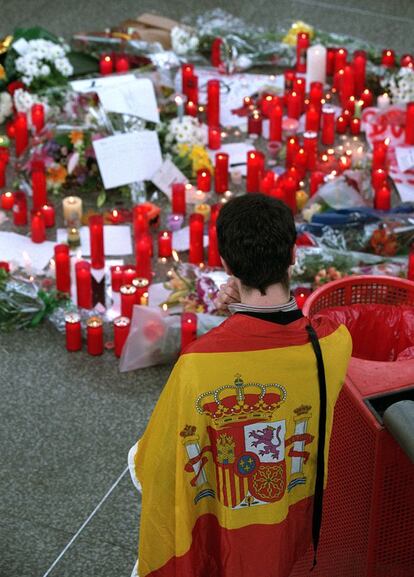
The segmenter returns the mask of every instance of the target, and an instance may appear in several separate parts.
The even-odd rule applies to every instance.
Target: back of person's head
[[[233,199],[224,205],[220,211],[217,222],[217,231],[219,252],[233,275],[239,279],[245,287],[257,289],[263,294],[270,285],[278,283],[288,286],[289,282],[288,269],[292,262],[292,256],[296,238],[296,230],[292,213],[286,204],[279,200],[260,194],[248,194]]]

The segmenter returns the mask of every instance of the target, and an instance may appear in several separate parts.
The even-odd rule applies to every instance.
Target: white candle
[[[74,196],[64,197],[62,204],[63,204],[63,213],[65,224],[68,226],[79,226],[81,222],[82,216],[82,198]]]
[[[177,115],[179,119],[179,120],[181,123],[183,118],[184,112],[184,98],[180,95],[176,95],[174,99],[177,107]]]
[[[383,109],[387,108],[390,104],[390,98],[388,94],[386,93],[383,94],[378,96],[377,102],[377,106],[379,109]]]
[[[307,61],[306,84],[306,89],[309,90],[311,83],[316,81],[325,84],[326,80],[326,65],[327,51],[325,47],[321,45],[312,45],[307,51]]]

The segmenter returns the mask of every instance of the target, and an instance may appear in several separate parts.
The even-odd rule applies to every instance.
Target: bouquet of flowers
[[[394,104],[403,104],[414,101],[414,70],[407,67],[403,67],[384,80],[383,85],[386,87],[390,94]]]

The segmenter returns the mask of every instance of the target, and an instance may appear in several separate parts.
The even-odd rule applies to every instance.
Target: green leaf
[[[100,208],[105,204],[106,200],[106,192],[107,191],[103,190],[99,193],[97,200],[97,207]]]
[[[91,55],[75,51],[71,51],[67,56],[74,69],[73,76],[80,76],[88,74],[93,74],[99,71],[99,63],[97,59]]]

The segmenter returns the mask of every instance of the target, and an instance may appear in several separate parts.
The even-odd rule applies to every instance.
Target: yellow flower
[[[177,153],[178,151],[179,156],[183,157],[189,154],[190,152],[190,147],[188,144],[182,143],[180,143],[176,145]]]
[[[193,176],[196,176],[197,172],[202,169],[207,169],[212,173],[213,169],[210,158],[207,151],[204,147],[200,145],[195,145],[192,149],[189,155],[190,159],[192,162],[192,166]]]
[[[302,21],[297,21],[293,23],[291,28],[283,39],[282,43],[283,42],[291,46],[296,46],[297,42],[297,34],[301,32],[305,32],[309,34],[310,39],[312,39],[314,35],[314,28],[310,25]]]
[[[49,167],[48,170],[48,179],[54,184],[62,184],[65,182],[67,175],[67,171],[65,167],[61,165],[54,165],[56,166]]]
[[[0,63],[0,80],[5,80],[6,78],[6,73],[4,68]]]

